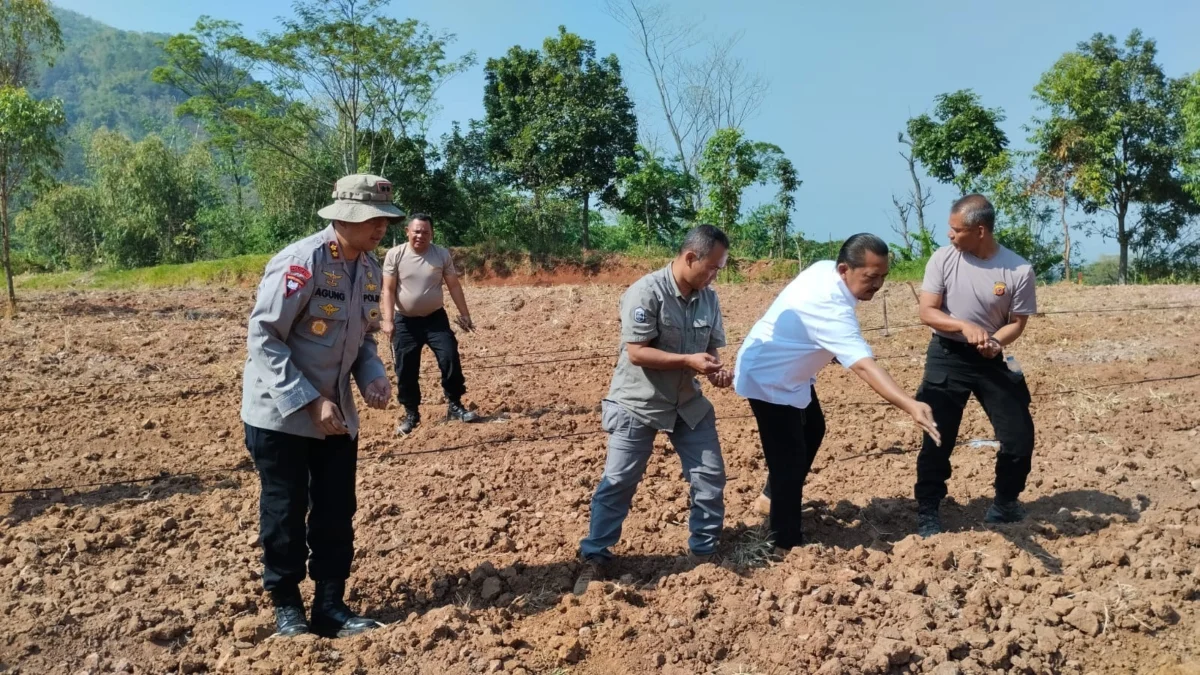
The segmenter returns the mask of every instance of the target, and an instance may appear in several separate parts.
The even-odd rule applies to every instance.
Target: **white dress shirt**
[[[811,403],[811,388],[819,371],[835,357],[847,369],[862,358],[871,358],[873,353],[863,336],[855,311],[858,302],[841,278],[833,261],[818,261],[803,271],[781,292],[764,315],[753,327],[738,352],[734,374],[734,389],[740,396],[803,409]]]

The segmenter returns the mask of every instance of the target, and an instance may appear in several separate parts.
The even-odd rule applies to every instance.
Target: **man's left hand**
[[[389,404],[391,396],[391,389],[390,382],[386,376],[378,378],[367,385],[363,392],[364,399],[369,407],[377,409],[386,409]]]
[[[732,385],[733,374],[730,370],[723,369],[707,375],[709,382],[714,386],[720,388],[726,388]]]
[[[468,332],[473,332],[475,329],[474,323],[469,315],[459,315],[456,320],[457,324],[464,330]]]
[[[1003,346],[994,338],[992,338],[983,344],[977,347],[978,350],[982,356],[989,359],[994,358],[1002,352]]]

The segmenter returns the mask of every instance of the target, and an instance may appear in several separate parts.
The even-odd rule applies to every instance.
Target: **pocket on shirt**
[[[706,319],[698,318],[693,321],[693,325],[692,329],[696,340],[695,344],[698,352],[707,351],[712,331],[712,326],[710,321]]]
[[[325,346],[331,346],[335,341],[340,331],[344,329],[345,323],[348,318],[346,303],[323,297],[314,297],[309,303],[306,313],[297,324],[293,331],[301,337]]]
[[[683,353],[683,332],[681,327],[664,321],[660,321],[659,326],[659,336],[653,346],[664,351],[675,353]]]

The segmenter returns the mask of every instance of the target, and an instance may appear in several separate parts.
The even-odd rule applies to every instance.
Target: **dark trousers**
[[[443,391],[448,402],[459,402],[466,391],[456,337],[451,328],[448,316],[444,309],[440,309],[426,317],[406,317],[396,314],[392,342],[394,361],[398,383],[397,392],[398,403],[407,408],[417,408],[421,401],[419,374],[422,348],[428,344],[440,368]]]
[[[810,404],[802,410],[791,406],[775,404],[751,398],[749,402],[758,424],[760,438],[768,468],[768,484],[763,493],[771,498],[769,519],[775,545],[787,549],[802,544],[801,517],[803,486],[825,434],[825,420],[814,387]]]
[[[947,494],[946,482],[952,474],[950,455],[956,443],[963,411],[970,395],[974,394],[988,417],[1000,446],[995,463],[995,498],[1000,501],[1014,501],[1025,488],[1034,446],[1034,425],[1029,409],[1030,393],[1023,374],[1009,370],[1002,355],[991,359],[984,358],[974,346],[935,335],[928,348],[923,381],[915,398],[930,405],[943,443],[938,447],[926,434],[917,461],[917,480],[914,494],[920,504],[930,506],[938,504]]]
[[[288,592],[303,580],[307,561],[309,576],[315,581],[343,581],[349,577],[353,553],[353,516],[356,510],[355,484],[358,439],[345,435],[316,439],[245,425],[246,443],[260,477],[260,542],[262,546],[263,584],[267,591]]]

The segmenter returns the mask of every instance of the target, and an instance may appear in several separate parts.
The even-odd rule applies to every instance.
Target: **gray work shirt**
[[[332,224],[323,231],[287,246],[267,264],[249,320],[247,343],[248,354],[243,377],[242,421],[252,426],[311,438],[325,438],[302,408],[322,395],[337,404],[352,437],[358,434],[359,421],[350,384],[351,374],[361,390],[377,378],[387,376],[372,333],[379,329],[382,271],[370,253],[361,255],[356,262],[343,259]]]
[[[954,318],[970,322],[982,328],[991,335],[1010,322],[1011,315],[1036,315],[1036,276],[1030,263],[1006,247],[999,244],[996,253],[986,260],[945,245],[936,250],[927,263],[922,286],[922,291],[942,296],[941,309]],[[963,333],[948,333],[934,329],[934,333],[952,340],[965,341]]]
[[[692,370],[654,370],[633,365],[628,358],[626,343],[648,343],[649,347],[676,354],[702,353],[725,346],[726,342],[721,313],[716,293],[710,288],[694,291],[686,299],[681,295],[669,265],[647,275],[628,288],[620,300],[621,342],[618,360],[607,399],[624,407],[636,418],[658,430],[672,431],[679,416],[693,429],[714,407],[703,395]]]

